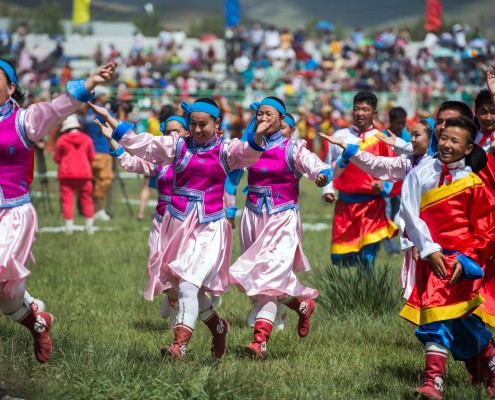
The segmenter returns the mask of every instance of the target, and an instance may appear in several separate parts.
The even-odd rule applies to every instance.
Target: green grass
[[[92,237],[79,232],[71,236],[52,233],[40,233],[34,251],[37,262],[31,266],[32,273],[28,281],[28,288],[32,294],[44,300],[56,319],[52,334],[54,350],[49,364],[39,365],[32,354],[30,335],[25,329],[6,318],[0,319],[0,399],[5,395],[30,399],[410,399],[412,389],[420,383],[424,360],[422,347],[414,336],[414,327],[397,317],[403,299],[398,299],[395,308],[373,316],[366,307],[347,306],[344,312],[319,305],[314,316],[311,334],[303,340],[297,336],[295,314],[289,314],[286,329],[271,336],[265,361],[259,362],[244,358],[241,351],[242,345],[251,341],[253,331],[244,324],[250,307],[247,299],[234,288],[224,296],[220,313],[232,323],[226,356],[219,362],[212,362],[209,350],[211,337],[207,329],[199,322],[188,349],[186,363],[174,362],[160,358],[160,347],[172,341],[172,333],[159,315],[161,301],[147,302],[142,298],[146,275],[147,242],[149,223],[130,218],[117,186],[114,219],[109,223],[97,222],[98,226],[111,225],[116,230],[96,232]],[[322,231],[305,230],[304,247],[314,271],[300,277],[305,283],[314,282],[324,298],[331,298],[328,287],[316,277],[325,275],[329,262],[330,229]],[[303,223],[327,222],[330,226],[332,207],[320,203],[320,190],[307,181],[302,181],[300,202]],[[445,399],[484,398],[483,390],[470,388],[463,365],[450,359],[448,363]],[[380,272],[388,264],[388,278],[398,289],[401,260],[380,254],[378,262]],[[58,201],[55,196],[52,200],[55,215],[44,214],[42,204],[38,203],[40,227],[62,225]],[[131,198],[137,199],[142,180],[125,180]],[[239,244],[236,239],[232,258],[239,256]],[[57,184],[51,179],[50,187],[56,197]],[[36,180],[32,190],[40,190]],[[75,223],[83,223],[79,216]]]

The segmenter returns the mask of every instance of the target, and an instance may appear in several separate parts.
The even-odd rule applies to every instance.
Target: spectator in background
[[[86,219],[85,224],[86,231],[89,235],[93,233],[93,205],[92,192],[93,188],[91,163],[95,154],[92,140],[85,133],[81,132],[81,126],[76,115],[72,114],[62,124],[60,131],[61,135],[56,144],[54,157],[54,161],[59,164],[57,177],[59,181],[60,191],[60,196],[65,227],[65,231],[68,235],[73,233],[74,225],[73,221],[74,215],[74,192],[78,191],[78,197],[82,212]]]
[[[94,219],[98,219],[104,221],[109,221],[110,217],[104,209],[104,202],[108,191],[114,178],[112,166],[112,158],[110,154],[111,149],[107,139],[103,135],[99,127],[93,120],[98,119],[104,121],[89,108],[86,117],[85,130],[91,138],[94,146],[95,156],[92,163],[93,183]],[[95,87],[95,94],[94,103],[101,106],[106,106],[109,91],[106,87],[100,86]]]

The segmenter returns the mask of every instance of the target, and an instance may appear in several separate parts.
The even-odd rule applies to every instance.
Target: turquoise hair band
[[[286,114],[286,110],[284,106],[279,102],[271,98],[264,98],[262,101],[253,103],[249,107],[253,108],[256,112],[260,106],[266,105],[270,106],[274,108],[281,114],[285,116]]]
[[[295,122],[293,118],[288,115],[285,115],[284,120],[291,128],[294,128],[295,126]]]
[[[18,81],[16,73],[14,69],[9,63],[4,60],[0,59],[0,69],[1,69],[6,73],[8,78],[9,78],[10,82],[14,83],[17,88],[18,86]]]
[[[171,121],[176,121],[183,125],[186,130],[188,129],[185,118],[181,117],[183,116],[176,115],[172,115],[172,116],[166,119],[165,122],[163,122],[161,123],[159,128],[162,133],[165,133],[167,123]]]
[[[220,109],[214,105],[204,102],[196,102],[192,104],[187,103],[184,100],[181,104],[181,108],[186,112],[188,116],[193,112],[204,112],[210,115],[216,119],[220,117]]]

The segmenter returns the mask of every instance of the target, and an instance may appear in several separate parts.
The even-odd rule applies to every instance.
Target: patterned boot
[[[290,296],[286,298],[279,301],[284,304],[289,308],[295,311],[299,315],[298,328],[298,335],[301,337],[306,337],[310,330],[310,318],[315,309],[315,304],[314,300],[310,299],[300,299]]]
[[[248,345],[244,346],[244,353],[252,358],[263,359],[264,354],[266,351],[267,345],[273,326],[273,322],[269,320],[261,318],[257,318],[255,322],[254,331],[254,338],[253,342]]]
[[[423,386],[415,389],[416,398],[423,399],[429,399],[442,400],[443,380],[444,380],[447,354],[447,349],[443,346],[429,341],[426,345],[425,381]]]
[[[174,328],[174,340],[172,346],[164,345],[161,350],[161,355],[164,357],[171,357],[179,360],[183,360],[186,350],[187,345],[192,335],[193,329],[183,324],[176,324]]]
[[[486,392],[489,398],[495,398],[495,347],[491,339],[487,344],[480,352],[477,356],[481,359],[482,363],[481,371],[483,372],[487,371],[488,375],[487,379],[485,380],[486,384]]]
[[[52,314],[45,312],[35,312],[31,304],[27,303],[25,298],[23,305],[15,312],[9,315],[10,318],[24,326],[30,331],[33,338],[35,356],[39,363],[44,363],[49,360],[51,354],[52,348],[50,334],[50,328],[54,320]]]
[[[226,337],[228,332],[229,326],[228,321],[224,319],[220,319],[217,313],[211,308],[210,308],[200,314],[200,319],[206,324],[213,336],[212,341],[211,349],[212,355],[215,359],[219,359],[225,354],[226,350]]]

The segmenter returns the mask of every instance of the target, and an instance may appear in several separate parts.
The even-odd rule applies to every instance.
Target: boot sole
[[[244,346],[243,349],[244,355],[249,357],[253,359],[262,360],[263,358],[263,356],[261,355],[249,346]]]

